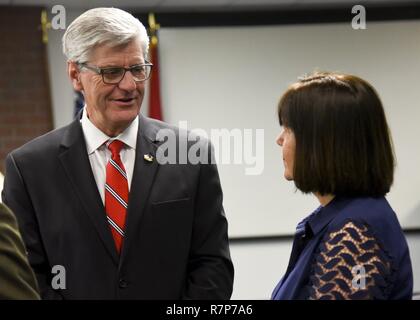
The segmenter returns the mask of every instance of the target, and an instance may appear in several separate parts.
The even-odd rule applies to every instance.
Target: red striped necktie
[[[113,236],[118,253],[120,253],[124,237],[125,222],[129,196],[127,175],[123,164],[120,157],[120,153],[121,149],[124,144],[122,141],[114,140],[106,144],[108,149],[111,151],[112,155],[106,167],[105,201],[105,210],[107,215],[107,219]]]

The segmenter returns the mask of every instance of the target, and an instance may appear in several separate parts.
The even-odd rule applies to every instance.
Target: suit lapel
[[[156,131],[150,122],[151,120],[139,115],[139,126],[136,147],[136,157],[131,186],[130,190],[124,241],[120,261],[122,261],[127,253],[135,235],[140,229],[139,227],[148,199],[159,166],[156,157],[156,153],[157,145],[155,140],[156,136]],[[152,161],[144,159],[145,154],[153,157]]]
[[[76,193],[82,204],[84,209],[89,216],[99,236],[108,252],[116,264],[118,264],[118,256],[112,236],[105,215],[104,207],[98,191],[87,154],[85,141],[79,119],[76,119],[69,127],[63,138],[61,145],[63,149],[59,156],[59,158],[70,181],[73,187],[73,191]]]

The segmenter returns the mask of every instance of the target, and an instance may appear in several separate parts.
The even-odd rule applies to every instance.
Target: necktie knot
[[[107,147],[111,151],[112,155],[112,158],[119,157],[120,153],[121,150],[124,144],[122,141],[118,140],[113,140],[115,141],[110,142]]]

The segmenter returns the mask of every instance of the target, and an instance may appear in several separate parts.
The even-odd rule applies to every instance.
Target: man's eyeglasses
[[[139,82],[146,81],[150,76],[153,65],[146,61],[146,63],[134,65],[128,68],[120,67],[110,67],[102,68],[84,63],[77,63],[80,67],[88,69],[96,73],[101,75],[104,83],[107,84],[118,84],[124,77],[126,72],[130,71],[132,75],[135,82]]]

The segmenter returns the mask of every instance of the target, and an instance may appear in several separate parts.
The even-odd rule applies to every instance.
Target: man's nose
[[[126,71],[123,78],[121,80],[118,85],[119,88],[126,91],[131,91],[136,89],[136,83],[130,71]]]

